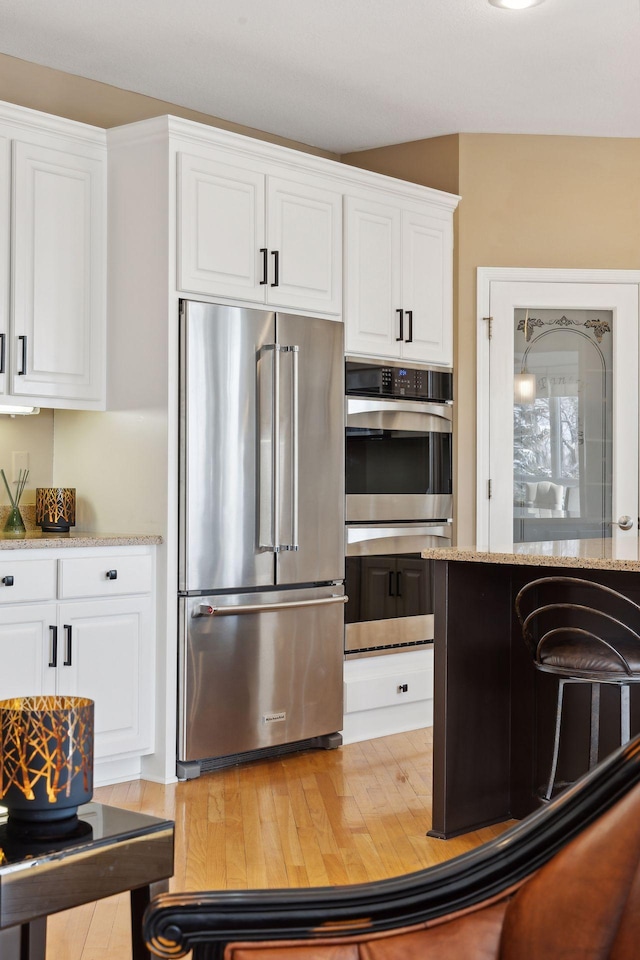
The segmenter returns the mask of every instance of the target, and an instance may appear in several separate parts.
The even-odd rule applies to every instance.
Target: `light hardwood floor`
[[[95,789],[94,800],[171,819],[176,822],[176,861],[170,890],[233,889],[340,885],[379,879],[411,872],[454,857],[501,833],[507,823],[446,841],[425,837],[431,821],[431,728],[345,746],[335,751],[311,751],[207,774],[194,781],[163,786],[142,780]],[[54,916],[49,920],[47,960],[126,960],[130,959],[128,896],[121,895]]]

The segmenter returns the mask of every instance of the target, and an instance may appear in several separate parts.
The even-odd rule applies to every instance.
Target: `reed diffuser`
[[[24,491],[29,474],[29,469],[20,470],[16,483],[16,491],[13,495],[5,474],[4,469],[0,469],[0,473],[2,477],[10,501],[11,507],[4,528],[4,533],[9,535],[20,536],[25,533],[25,525],[19,509],[20,500]]]

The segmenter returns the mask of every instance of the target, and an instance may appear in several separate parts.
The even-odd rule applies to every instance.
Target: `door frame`
[[[489,338],[490,294],[492,282],[518,282],[606,284],[634,284],[640,288],[640,270],[577,269],[506,267],[477,267],[476,403],[476,547],[481,550],[489,550],[489,505],[488,490],[490,455],[490,342]]]

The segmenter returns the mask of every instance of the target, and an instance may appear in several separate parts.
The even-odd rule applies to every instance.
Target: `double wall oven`
[[[451,545],[452,501],[452,371],[445,369],[348,358],[346,364],[346,591],[349,598],[345,612],[345,653],[348,658],[390,653],[428,644],[433,640],[433,564],[419,555],[426,546]]]

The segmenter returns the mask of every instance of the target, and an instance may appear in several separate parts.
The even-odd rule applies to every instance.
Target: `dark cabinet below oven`
[[[366,557],[346,557],[346,590],[349,599],[345,609],[345,652],[383,650],[429,642],[433,637],[433,564],[417,555],[386,555]]]
[[[429,563],[420,559],[403,556],[387,557],[346,558],[346,588],[349,601],[346,610],[346,622],[366,621],[418,615],[432,612],[432,589]]]

